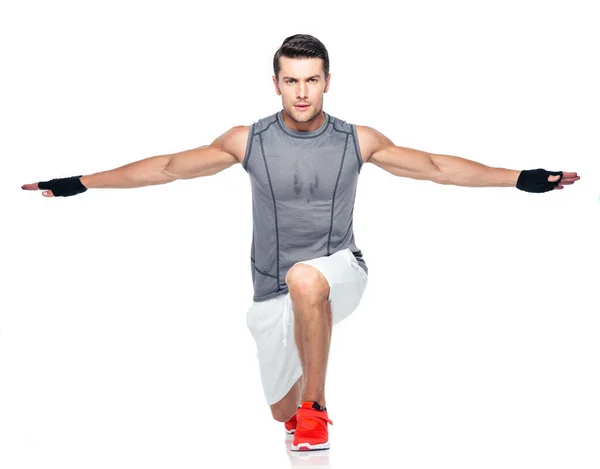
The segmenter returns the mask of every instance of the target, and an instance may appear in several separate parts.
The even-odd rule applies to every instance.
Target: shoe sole
[[[301,443],[297,445],[292,444],[290,448],[292,452],[293,451],[310,451],[323,450],[330,449],[330,445],[329,442],[327,442],[320,444],[312,445],[308,443]]]

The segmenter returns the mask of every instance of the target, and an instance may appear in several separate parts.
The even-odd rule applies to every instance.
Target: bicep
[[[237,126],[230,129],[216,139],[209,145],[205,145],[192,149],[173,154],[170,159],[168,164],[165,169],[168,174],[178,179],[188,179],[205,176],[213,175],[235,164],[240,162],[240,157],[241,145],[245,147],[245,141],[244,132],[245,126]]]
[[[423,180],[432,180],[439,172],[431,157],[430,153],[416,149],[398,146],[393,143],[391,139],[376,130],[368,127],[365,133],[365,138],[370,152],[368,161],[390,173],[397,176]]]
[[[371,160],[372,163],[393,174],[398,176],[424,180],[432,180],[439,171],[437,167],[434,163],[429,153],[420,150],[392,145],[393,146],[387,146],[372,155]]]

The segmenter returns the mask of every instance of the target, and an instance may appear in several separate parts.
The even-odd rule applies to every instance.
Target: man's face
[[[298,123],[306,123],[321,113],[323,105],[323,94],[328,91],[330,75],[324,80],[323,60],[319,58],[294,58],[280,57],[280,64],[279,81],[273,75],[273,80],[277,94],[282,96],[283,107],[289,116]],[[302,108],[295,106],[301,103],[309,104],[309,107]]]

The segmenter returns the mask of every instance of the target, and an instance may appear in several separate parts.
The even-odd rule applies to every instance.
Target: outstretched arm
[[[249,130],[249,126],[237,126],[230,129],[208,145],[176,153],[154,156],[130,163],[117,168],[79,177],[79,180],[86,190],[90,188],[132,188],[169,183],[178,179],[188,179],[205,176],[213,175],[241,161],[244,154]],[[23,190],[40,190],[39,183],[22,185]],[[52,190],[46,190],[42,194],[47,197],[54,197]]]
[[[371,127],[357,125],[356,129],[364,162],[370,162],[394,175],[423,180],[428,180],[440,184],[474,187],[516,187],[522,171],[488,166],[481,163],[456,156],[430,153],[414,149],[397,146],[387,137]],[[563,172],[561,183],[554,188],[562,189],[564,185],[573,184],[579,177],[577,173]],[[549,175],[548,182],[555,182],[561,178],[557,175]]]

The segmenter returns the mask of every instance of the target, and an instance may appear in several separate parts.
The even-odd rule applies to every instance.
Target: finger
[[[24,184],[22,187],[23,190],[39,190],[38,183],[34,183],[30,184]]]
[[[45,197],[54,197],[54,195],[52,191],[51,190],[47,190],[42,193]]]
[[[554,187],[553,190],[557,189],[561,190],[559,189],[563,189],[563,186],[559,186],[561,185]]]
[[[576,178],[574,177],[580,178],[578,177],[576,172],[563,172],[563,176],[571,178],[571,177]]]

